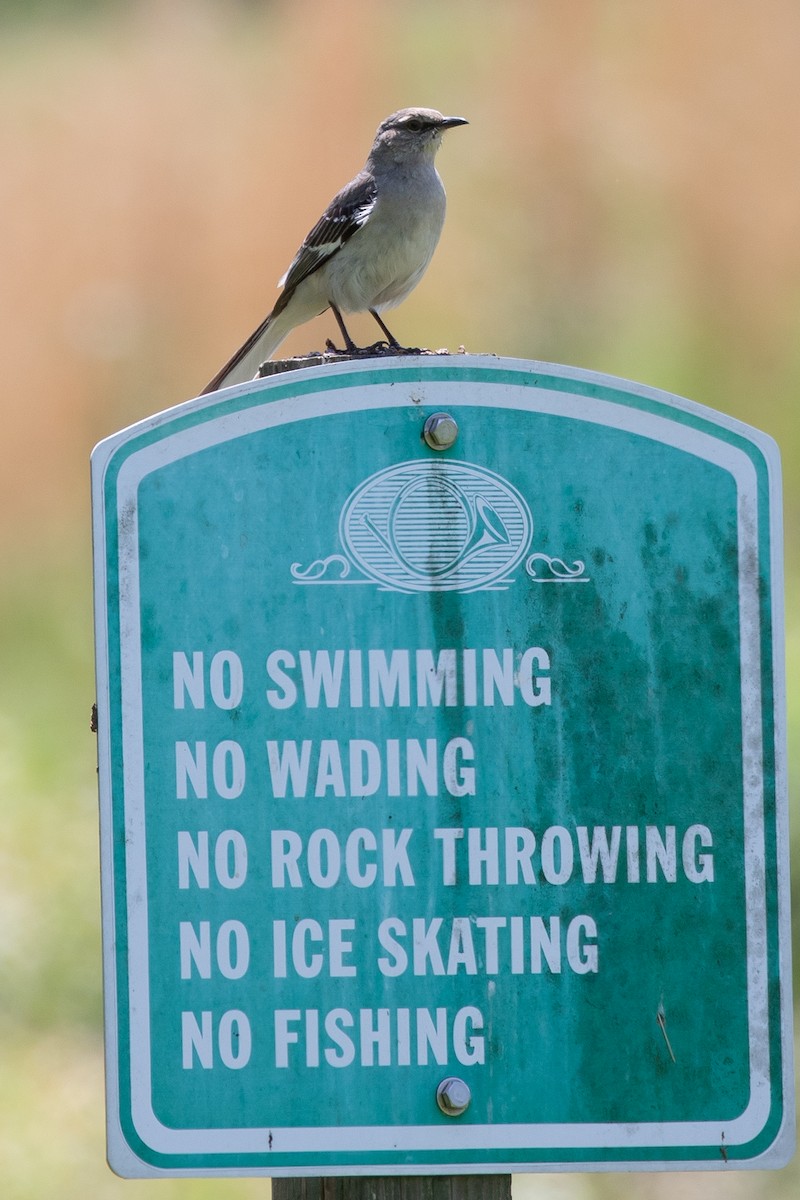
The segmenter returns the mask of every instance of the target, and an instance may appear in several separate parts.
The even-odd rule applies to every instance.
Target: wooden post
[[[321,366],[351,361],[362,361],[367,362],[371,359],[402,358],[412,354],[430,357],[448,357],[451,351],[446,350],[412,349],[414,350],[398,349],[379,345],[350,352],[331,349],[323,352],[312,351],[306,354],[287,359],[268,360],[261,364],[257,374],[257,378],[265,378],[295,370],[315,366]],[[464,353],[463,348],[458,353]]]
[[[272,1200],[511,1200],[511,1175],[476,1175],[436,1176],[346,1177],[281,1178],[272,1180]]]
[[[322,366],[328,363],[343,361],[350,361],[354,356],[343,352],[336,354],[328,352],[310,352],[306,354],[287,359],[267,360],[260,366],[257,374],[257,378],[266,378],[298,369],[314,366]]]
[[[511,1200],[511,1175],[482,1175],[428,1176],[403,1175],[386,1177],[381,1176],[285,1178],[272,1179],[272,1200]],[[394,354],[392,350],[376,351],[371,353],[313,353],[286,360],[270,360],[261,365],[259,376],[266,377],[305,367],[372,357],[386,357]],[[427,355],[447,352],[418,351]]]

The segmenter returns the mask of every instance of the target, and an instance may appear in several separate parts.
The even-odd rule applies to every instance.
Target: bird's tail
[[[199,395],[204,395],[228,386],[248,381],[254,378],[260,365],[272,355],[297,322],[287,317],[285,306],[276,305],[274,309],[253,332],[236,352],[205,387]]]

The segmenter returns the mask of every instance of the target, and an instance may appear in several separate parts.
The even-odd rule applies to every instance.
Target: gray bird
[[[434,162],[445,130],[469,123],[462,117],[445,117],[439,111],[423,108],[406,108],[382,121],[363,170],[334,197],[324,214],[308,234],[278,286],[283,289],[271,312],[200,394],[252,379],[261,363],[272,355],[291,330],[331,307],[348,350],[357,349],[343,322],[342,313],[371,312],[392,347],[401,348],[378,314],[401,303],[421,279],[435,250],[444,222],[446,194]]]

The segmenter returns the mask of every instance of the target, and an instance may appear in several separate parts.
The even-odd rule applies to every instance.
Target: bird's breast
[[[343,311],[354,312],[390,307],[401,302],[419,281],[428,265],[438,242],[445,216],[445,192],[436,171],[426,180],[396,180],[393,186],[379,189],[375,205],[367,222],[350,239],[330,264],[328,281],[333,302]]]

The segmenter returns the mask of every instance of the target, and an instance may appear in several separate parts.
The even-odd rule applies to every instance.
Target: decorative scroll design
[[[540,583],[579,583],[588,582],[590,578],[585,572],[585,563],[581,560],[575,560],[570,566],[562,559],[555,557],[551,557],[541,552],[535,552],[528,557],[525,564],[526,570],[534,581]]]
[[[333,554],[323,559],[316,559],[304,569],[299,562],[292,563],[290,569],[293,579],[306,584],[339,583],[346,581],[351,572],[351,563],[346,557],[340,554]],[[335,574],[336,567],[340,568],[339,574]],[[352,580],[349,582],[363,582],[360,580]]]

